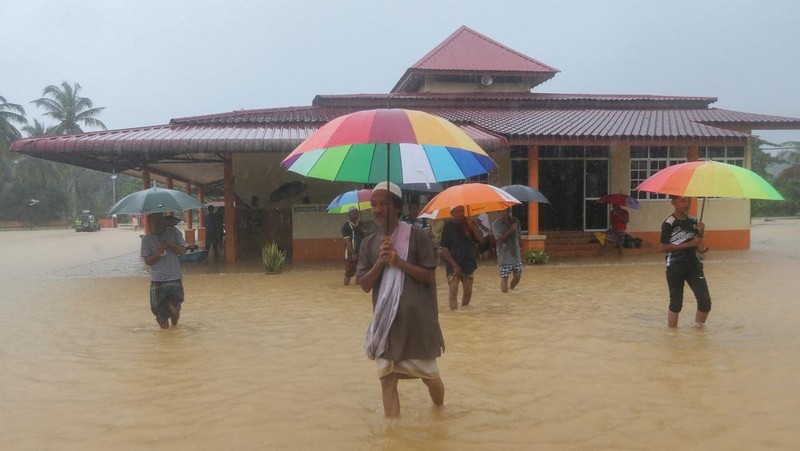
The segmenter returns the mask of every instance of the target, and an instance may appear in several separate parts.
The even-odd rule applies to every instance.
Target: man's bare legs
[[[448,278],[449,294],[448,298],[450,307],[453,311],[458,309],[458,289],[460,281],[459,277],[452,276]]]
[[[512,289],[512,290],[519,284],[521,277],[520,275],[514,274],[513,273],[512,278],[510,285],[510,289]]]
[[[177,326],[179,319],[180,315],[180,311],[170,302],[167,302],[170,318],[172,322],[172,327]]]
[[[470,303],[472,294],[473,283],[473,279],[471,277],[463,276],[462,279],[463,288],[462,301],[461,307],[466,306]]]
[[[380,378],[385,416],[393,418],[399,417],[400,411],[400,407],[399,394],[397,388],[398,382],[398,378],[396,374],[392,373]],[[443,390],[442,392],[442,398],[443,396]]]
[[[506,278],[501,278],[500,281],[500,285],[501,293],[507,293],[508,291],[508,279]]]
[[[444,401],[445,388],[441,379],[440,378],[434,379],[423,379],[422,380],[424,384],[428,387],[429,393],[432,401],[435,405],[439,406],[443,405]]]

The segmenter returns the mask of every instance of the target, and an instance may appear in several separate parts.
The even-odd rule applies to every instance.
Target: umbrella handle
[[[706,197],[703,197],[702,200],[700,217],[698,222],[702,222],[704,211],[705,204],[706,200]]]

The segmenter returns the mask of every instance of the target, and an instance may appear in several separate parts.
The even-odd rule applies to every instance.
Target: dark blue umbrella
[[[505,186],[500,188],[521,202],[529,202],[550,203],[548,199],[539,191],[528,186],[519,184]]]
[[[135,192],[127,196],[115,204],[109,212],[109,215],[114,214],[141,214],[173,212],[181,212],[192,209],[203,209],[204,205],[196,199],[181,191],[170,189],[155,187]]]

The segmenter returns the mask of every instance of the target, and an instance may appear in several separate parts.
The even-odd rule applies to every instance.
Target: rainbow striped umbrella
[[[350,208],[355,207],[360,210],[366,210],[371,208],[371,201],[372,189],[361,189],[348,191],[339,195],[331,201],[327,208],[328,213],[349,213]]]
[[[426,183],[465,179],[488,172],[495,167],[495,163],[472,139],[457,126],[442,118],[420,111],[397,109],[378,109],[361,111],[336,118],[326,124],[309,137],[283,160],[282,165],[287,169],[305,176],[334,181],[346,181],[364,183],[376,183],[389,180],[400,185],[411,183]]]
[[[637,186],[636,190],[687,197],[709,197],[784,200],[783,196],[763,178],[751,170],[730,164],[714,161],[693,161],[670,166],[657,172]]]

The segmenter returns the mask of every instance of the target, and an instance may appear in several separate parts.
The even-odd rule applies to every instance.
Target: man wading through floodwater
[[[374,219],[379,231],[365,238],[361,246],[356,276],[362,289],[366,292],[372,291],[374,315],[368,331],[365,346],[368,357],[376,361],[381,384],[384,412],[387,417],[398,417],[400,412],[398,379],[420,378],[427,387],[433,403],[440,406],[444,403],[444,386],[440,377],[436,359],[444,351],[444,342],[439,322],[435,278],[436,258],[431,240],[425,231],[399,221],[402,211],[402,192],[394,183],[381,182],[373,188],[371,204]]]

